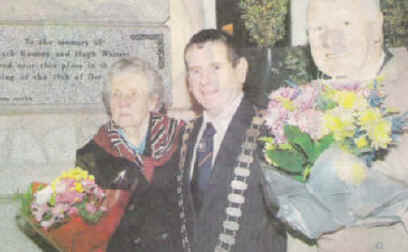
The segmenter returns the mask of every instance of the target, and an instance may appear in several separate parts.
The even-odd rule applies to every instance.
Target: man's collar
[[[206,111],[203,111],[203,121],[202,125],[206,125],[207,122],[211,122],[217,131],[221,130],[225,130],[226,128],[229,124],[232,119],[232,118],[239,106],[242,100],[244,95],[242,91],[232,102],[229,106],[225,108],[222,112],[215,117],[211,117]]]
[[[228,117],[234,114],[244,96],[243,92],[241,92],[232,102],[229,106],[223,109],[221,113],[214,117],[212,116],[204,110],[203,113],[204,122],[211,121],[211,122],[216,121],[222,119],[222,120],[226,117]]]

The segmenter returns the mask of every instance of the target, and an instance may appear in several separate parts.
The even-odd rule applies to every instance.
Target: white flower
[[[55,186],[55,190],[56,194],[60,194],[65,192],[67,190],[67,186],[66,183],[64,183],[58,182],[60,183],[56,183]]]
[[[43,205],[47,203],[50,200],[53,193],[51,186],[48,186],[35,193],[35,202],[39,205]]]

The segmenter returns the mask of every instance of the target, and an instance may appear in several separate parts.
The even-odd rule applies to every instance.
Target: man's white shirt
[[[230,106],[225,108],[220,114],[215,117],[211,117],[204,109],[203,115],[203,119],[194,148],[190,172],[190,182],[193,175],[195,164],[197,148],[204,131],[208,122],[212,123],[212,124],[216,131],[213,141],[213,148],[212,165],[213,165],[226,132],[231,121],[233,117],[241,102],[244,95],[242,91],[233,101]]]

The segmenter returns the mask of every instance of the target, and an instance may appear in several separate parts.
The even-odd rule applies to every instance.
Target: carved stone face
[[[382,40],[383,42],[382,25],[382,14],[376,6],[374,0],[310,0],[308,12],[308,27],[309,39],[312,55],[316,64],[321,71],[335,79],[347,79],[364,80],[374,78],[381,66],[383,59]]]

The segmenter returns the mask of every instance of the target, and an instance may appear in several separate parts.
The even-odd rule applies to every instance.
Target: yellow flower
[[[62,178],[66,178],[73,179],[77,181],[80,181],[88,178],[88,171],[84,170],[79,167],[76,167],[71,169],[66,172],[63,172]]]
[[[59,177],[63,178],[67,178],[68,176],[68,172],[64,171],[63,171],[61,176]]]
[[[356,139],[355,138],[355,143],[357,146],[357,147],[361,149],[362,148],[366,147],[368,144],[367,138],[366,136],[362,136],[360,137]]]
[[[292,101],[286,98],[280,97],[279,100],[282,104],[282,105],[286,110],[290,111],[294,111],[296,108],[294,104],[293,105]]]
[[[57,183],[58,185],[61,181],[61,178],[59,177],[58,177],[53,181],[51,183],[51,187],[54,193],[55,191],[56,193],[56,189]]]
[[[361,126],[365,129],[369,128],[372,125],[376,123],[380,120],[382,120],[382,116],[380,110],[377,108],[371,108],[361,112],[359,118],[359,122]]]
[[[336,95],[335,99],[339,105],[340,106],[347,109],[351,109],[354,107],[357,100],[357,96],[354,92],[346,91],[340,91],[336,93]]]
[[[357,111],[364,111],[368,109],[369,108],[371,108],[366,98],[362,95],[357,95],[356,100],[354,105],[354,109]]]
[[[386,148],[388,144],[390,144],[392,140],[390,136],[391,136],[391,131],[392,127],[391,122],[390,122],[386,120],[380,120],[375,124],[368,128],[367,131],[368,135],[372,142],[372,146],[376,149],[381,148]]]
[[[353,120],[351,116],[351,115],[336,113],[340,111],[331,111],[335,113],[330,112],[325,114],[323,118],[325,123],[325,126],[329,131],[334,133],[334,136],[336,140],[340,141],[347,137],[350,137],[354,135],[354,129]]]
[[[75,190],[80,193],[81,193],[85,190],[84,189],[81,183],[77,182],[75,184]]]

